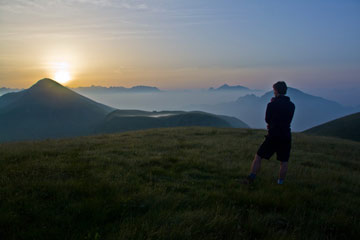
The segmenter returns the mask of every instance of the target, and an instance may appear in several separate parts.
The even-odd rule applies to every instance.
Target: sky
[[[233,85],[238,84],[257,89],[270,89],[273,83],[280,80],[286,81],[288,85],[318,94],[348,97],[348,102],[360,100],[356,96],[360,86],[360,1],[356,0],[197,0],[0,0],[0,87],[27,88],[40,79],[46,77],[64,79],[64,84],[71,87],[97,85],[108,86],[126,86],[145,85],[154,86],[164,89],[181,89],[217,87],[225,83]]]

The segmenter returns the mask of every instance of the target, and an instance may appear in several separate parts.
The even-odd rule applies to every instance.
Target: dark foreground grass
[[[121,134],[87,137],[64,140],[4,144],[0,145],[0,239],[196,239],[355,239],[359,236],[360,220],[360,143],[324,137],[311,137],[300,134],[294,135],[292,156],[286,185],[280,186],[275,184],[279,165],[276,160],[264,161],[261,173],[252,187],[241,185],[240,180],[247,175],[252,158],[265,133],[257,130],[202,128],[173,128],[131,132]]]

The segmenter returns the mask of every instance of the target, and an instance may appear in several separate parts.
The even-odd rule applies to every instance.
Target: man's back
[[[268,127],[269,136],[273,137],[290,138],[291,136],[291,130],[290,126],[292,121],[295,109],[295,105],[291,102],[289,97],[282,95],[272,98],[272,101],[267,105],[266,116],[266,120]]]

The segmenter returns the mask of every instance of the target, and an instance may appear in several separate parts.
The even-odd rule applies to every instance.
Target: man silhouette
[[[285,96],[287,89],[286,83],[282,81],[273,84],[273,89],[275,97],[272,98],[270,103],[267,106],[265,120],[267,124],[268,133],[265,137],[265,140],[259,148],[251,165],[251,171],[243,183],[250,184],[255,180],[256,175],[260,169],[262,158],[269,159],[276,151],[277,158],[280,162],[280,166],[279,177],[277,183],[282,185],[288,169],[288,161],[290,156],[291,144],[291,130],[290,126],[292,121],[295,109],[295,105],[291,102],[289,97]]]

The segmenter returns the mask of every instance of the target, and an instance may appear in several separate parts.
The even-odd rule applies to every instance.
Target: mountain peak
[[[235,85],[231,86],[227,84],[223,84],[223,85],[217,88],[212,88],[214,87],[209,88],[209,91],[237,91],[250,90],[249,88],[239,85]]]
[[[54,80],[53,80],[49,78],[43,78],[37,82],[27,90],[30,92],[43,93],[58,93],[56,94],[63,93],[71,91],[70,90]]]
[[[54,80],[49,78],[44,78],[35,83],[32,87],[48,87],[52,86],[63,87],[63,86]]]
[[[227,84],[223,84],[223,85],[216,89],[217,90],[232,90],[236,91],[241,90],[250,90],[249,88],[239,85],[235,85],[231,86]]]

